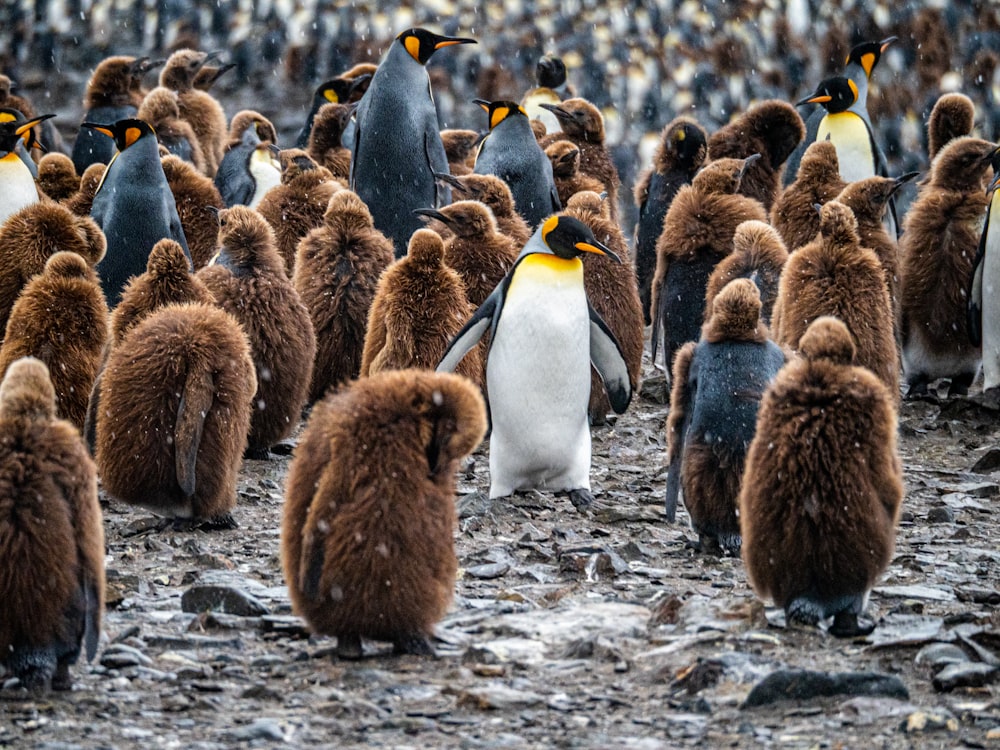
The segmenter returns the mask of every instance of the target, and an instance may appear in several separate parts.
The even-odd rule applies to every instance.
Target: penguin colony
[[[159,63],[120,55],[102,60],[86,85],[84,118],[72,154],[38,154],[48,119],[6,93],[0,113],[0,227],[1,261],[0,463],[7,462],[0,488],[0,600],[20,603],[0,613],[0,664],[30,690],[69,687],[68,665],[98,647],[103,589],[103,541],[96,480],[111,498],[212,530],[236,526],[236,480],[243,457],[268,458],[270,448],[293,436],[307,403],[312,407],[290,466],[281,536],[282,564],[294,606],[316,632],[336,636],[343,659],[363,656],[363,639],[389,640],[400,653],[433,654],[432,629],[453,599],[457,567],[453,546],[455,471],[489,431],[490,498],[499,509],[510,494],[536,488],[564,494],[581,513],[591,507],[591,424],[626,410],[639,384],[644,321],[671,377],[665,515],[672,522],[681,499],[703,552],[743,556],[750,585],[795,621],[847,637],[871,631],[863,616],[869,592],[891,559],[903,490],[895,440],[901,366],[911,396],[941,377],[964,394],[984,366],[987,390],[1000,385],[997,289],[999,147],[976,133],[968,98],[943,96],[929,124],[931,167],[898,232],[894,200],[915,174],[889,175],[867,101],[873,69],[895,38],[855,46],[841,75],[824,79],[798,105],[821,104],[807,124],[786,101],[763,100],[711,134],[693,118],[680,117],[664,126],[653,163],[635,191],[638,220],[630,253],[621,220],[620,183],[601,108],[565,89],[566,71],[555,57],[539,63],[539,87],[521,103],[505,98],[475,100],[487,112],[487,131],[440,128],[426,65],[438,49],[476,42],[415,27],[399,33],[378,66],[359,66],[318,87],[295,149],[280,150],[276,128],[261,114],[244,110],[230,122],[208,89],[226,69],[206,66],[215,56],[185,48],[166,59],[157,87],[146,93],[142,80]],[[53,586],[42,602],[19,570],[51,571]]]

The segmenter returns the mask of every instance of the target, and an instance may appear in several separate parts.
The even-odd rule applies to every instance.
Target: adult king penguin
[[[518,490],[537,488],[555,491],[568,491],[571,502],[581,510],[592,502],[590,487],[591,440],[587,412],[590,390],[590,363],[601,373],[613,409],[621,414],[630,403],[632,392],[625,360],[614,335],[589,304],[584,288],[582,254],[587,251],[618,259],[580,220],[557,214],[543,222],[523,250],[518,262],[453,340],[437,369],[450,372],[490,328],[490,346],[487,362],[487,389],[492,425],[490,452],[490,498],[507,496]]]
[[[974,265],[971,292],[969,296],[969,331],[971,344],[982,346],[983,386],[984,391],[1000,386],[1000,188],[1000,149],[992,154],[993,179],[987,190],[989,203]]]
[[[4,186],[0,194],[0,224],[17,211],[38,201],[39,195],[33,174],[18,153],[18,145],[33,126],[44,120],[56,116],[51,114],[26,120],[15,110],[7,109],[0,111],[0,185]]]
[[[433,172],[448,172],[448,166],[427,73],[424,67],[435,51],[444,47],[476,42],[472,39],[442,36],[421,28],[411,28],[399,34],[373,76],[369,88],[358,104],[350,180],[350,186],[369,207],[376,227],[393,241],[397,258],[405,255],[410,234],[423,226],[420,218],[412,212],[417,208],[446,205],[450,202],[450,190],[435,180]]]

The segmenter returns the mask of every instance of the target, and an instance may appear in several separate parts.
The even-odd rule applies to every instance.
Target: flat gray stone
[[[221,612],[226,614],[253,617],[269,614],[269,608],[255,597],[241,590],[227,586],[205,585],[195,585],[182,594],[181,607],[183,612],[192,613],[200,613],[208,611]]]
[[[800,670],[780,670],[767,676],[753,688],[743,704],[743,709],[764,706],[783,700],[807,701],[812,699],[840,695],[885,697],[908,700],[910,695],[901,680],[897,676],[868,672],[828,673]]]
[[[932,681],[933,688],[939,692],[947,692],[962,687],[979,687],[996,682],[1000,675],[1000,667],[990,665],[982,663],[966,663],[948,665],[935,675]]]

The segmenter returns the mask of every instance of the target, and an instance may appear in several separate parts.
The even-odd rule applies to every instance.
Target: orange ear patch
[[[495,127],[507,117],[510,113],[510,108],[505,106],[501,106],[495,108],[491,114],[490,119],[490,127],[491,129]]]
[[[418,38],[414,36],[408,36],[404,41],[404,46],[413,59],[420,62],[420,42]]]
[[[14,122],[16,119],[14,115],[10,113],[4,112],[0,112],[0,123],[5,122]]]
[[[329,102],[334,103],[339,103],[339,98],[335,90],[328,88],[323,91],[323,95],[325,99]]]
[[[133,127],[126,128],[125,137],[125,141],[126,147],[130,146],[138,140],[142,136],[142,132],[139,128]]]
[[[543,240],[545,240],[548,234],[556,228],[560,220],[556,214],[550,217],[543,223],[541,235]]]

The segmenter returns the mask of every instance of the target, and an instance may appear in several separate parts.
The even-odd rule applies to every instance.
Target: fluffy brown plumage
[[[416,368],[435,370],[452,340],[476,309],[468,302],[462,278],[444,262],[444,243],[437,234],[427,229],[420,229],[411,236],[407,254],[387,269],[381,276],[370,311],[361,367],[361,376],[368,376],[384,370]],[[481,350],[477,347],[463,359],[455,370],[480,386],[484,385],[484,371]]]
[[[170,152],[176,154],[192,164],[195,169],[204,174],[207,166],[206,159],[202,146],[190,123],[181,117],[178,94],[174,91],[160,87],[150,92],[145,98],[139,108],[136,117],[149,123],[154,129],[158,142]]]
[[[955,138],[970,135],[973,129],[975,116],[975,109],[972,100],[963,94],[957,93],[948,93],[943,95],[936,101],[927,124],[928,152],[929,157],[932,161],[946,144]]]
[[[768,100],[750,107],[730,123],[712,134],[708,142],[709,159],[732,158],[743,159],[755,153],[761,154],[762,158],[750,165],[741,183],[740,193],[760,201],[769,211],[780,190],[780,174],[784,163],[805,136],[805,125],[795,108],[786,102],[775,100]]]
[[[348,181],[350,176],[351,152],[342,143],[342,136],[355,109],[353,105],[332,103],[325,105],[317,112],[309,138],[307,151],[317,164],[327,168],[336,179]]]
[[[600,194],[604,189],[603,183],[595,178],[580,172],[580,152],[578,147],[572,142],[565,140],[559,140],[552,143],[544,150],[552,165],[554,179],[561,203],[565,207],[572,195],[585,190]]]
[[[5,329],[11,309],[22,288],[33,275],[41,273],[49,257],[59,251],[70,251],[82,256],[93,268],[104,255],[107,241],[97,224],[89,217],[76,216],[68,209],[57,203],[41,202],[29,206],[14,214],[0,226],[0,246],[7,250],[0,255],[0,329]]]
[[[88,217],[92,206],[93,200],[104,174],[106,168],[104,164],[96,163],[88,166],[80,178],[80,186],[77,192],[68,198],[64,204],[72,213],[78,216]]]
[[[858,630],[856,619],[873,584],[889,564],[894,549],[895,527],[903,494],[902,469],[896,446],[896,419],[893,398],[881,382],[866,369],[851,365],[854,348],[850,332],[836,319],[820,317],[800,340],[801,357],[787,364],[764,396],[758,415],[756,435],[749,449],[740,500],[743,557],[751,585],[758,594],[785,608],[789,619],[815,624],[821,618],[835,616],[834,632],[849,635]]]
[[[249,429],[252,397],[257,384],[247,339],[235,318],[214,306],[194,303],[161,307],[135,325],[113,349],[101,377],[100,402],[96,409],[96,458],[104,489],[113,497],[169,517],[208,521],[220,527],[234,527],[230,513],[236,503],[236,484]]]
[[[188,122],[201,146],[205,162],[205,173],[210,177],[214,176],[221,159],[228,132],[228,123],[224,111],[218,101],[208,93],[193,87],[194,78],[208,59],[207,53],[186,49],[181,49],[173,53],[168,59],[160,75],[160,87],[176,92],[181,117]]]
[[[11,310],[3,343],[0,347],[0,375],[14,362],[24,356],[35,356],[48,367],[57,399],[57,414],[82,430],[87,410],[88,399],[101,364],[103,350],[108,338],[109,314],[97,274],[82,257],[72,252],[57,252],[48,259],[42,272],[27,283]]]
[[[509,237],[520,249],[526,244],[531,235],[531,231],[523,218],[517,213],[512,193],[506,183],[501,179],[493,175],[470,174],[448,180],[453,189],[454,200],[476,200],[488,206],[494,215],[500,232]]]
[[[848,185],[840,177],[836,148],[831,141],[818,141],[811,144],[804,153],[794,182],[787,187],[774,204],[771,211],[771,223],[780,235],[789,252],[793,252],[800,247],[812,241],[819,230],[819,213],[815,208],[816,204],[823,205],[837,196]]]
[[[477,131],[464,129],[444,129],[440,133],[449,166],[449,170],[452,175],[459,176],[472,173],[475,163],[475,155],[482,138],[481,134]]]
[[[241,110],[232,117],[229,124],[227,148],[239,144],[244,133],[248,128],[253,127],[261,141],[268,141],[274,144],[278,143],[277,131],[272,122],[262,114],[254,110]]]
[[[904,221],[904,232],[900,240],[901,328],[904,372],[912,393],[924,391],[928,382],[941,377],[951,377],[954,392],[966,391],[979,368],[981,351],[969,343],[966,326],[967,291],[987,205],[984,181],[996,145],[978,138],[963,137],[952,140],[939,152]]]
[[[866,367],[878,376],[896,400],[899,396],[899,369],[893,329],[892,308],[883,268],[873,250],[861,246],[854,215],[848,207],[832,200],[822,208],[820,232],[816,239],[791,255],[782,272],[772,323],[772,332],[777,343],[799,350],[800,339],[812,321],[823,316],[835,316],[845,324],[853,337],[857,350],[856,364]]]
[[[219,229],[217,211],[225,207],[220,194],[213,181],[195,169],[192,165],[176,156],[162,157],[161,162],[169,187],[174,196],[176,206],[195,269],[205,267],[214,254],[218,239]]]
[[[148,69],[136,65],[136,59],[129,56],[112,56],[103,59],[97,66],[86,85],[83,103],[83,107],[85,111],[97,108],[133,106],[137,108],[141,103],[142,96],[136,91],[135,80]]]
[[[322,225],[325,212],[332,195],[343,187],[326,168],[318,166],[303,150],[286,150],[281,152],[282,174],[282,184],[269,190],[257,206],[259,213],[268,221],[275,233],[278,252],[284,261],[286,273],[292,274],[297,245],[309,231]]]
[[[98,497],[96,469],[75,427],[55,416],[55,395],[45,364],[30,358],[11,364],[0,387],[0,556],[4,560],[0,570],[0,662],[30,690],[70,689],[71,681],[68,669],[83,649],[89,662],[98,647],[104,598],[104,534]]]
[[[357,658],[362,655],[362,638],[392,641],[398,653],[434,654],[429,641],[434,623],[443,616],[453,596],[457,566],[453,538],[455,527],[455,475],[459,461],[477,447],[486,430],[485,405],[476,388],[461,376],[412,370],[385,372],[353,383],[315,405],[289,470],[281,538],[282,564],[294,608],[316,632],[337,636],[340,657]]]
[[[56,152],[50,152],[42,157],[38,164],[38,173],[37,182],[40,189],[51,199],[58,202],[63,202],[75,194],[80,189],[80,179],[70,158],[64,154]]]
[[[380,275],[394,260],[393,244],[374,227],[369,209],[354,192],[346,189],[332,195],[322,226],[312,230],[298,245],[293,283],[311,318],[316,340],[316,353],[309,395],[310,403],[319,400],[333,387],[359,375],[369,312]]]
[[[719,292],[731,281],[738,278],[750,278],[757,287],[762,301],[760,316],[764,325],[769,325],[777,296],[780,277],[784,265],[788,258],[788,252],[774,228],[762,221],[749,220],[738,225],[733,236],[733,252],[717,264],[708,281],[706,289],[706,305],[704,315],[706,322],[712,317],[713,301]]]

